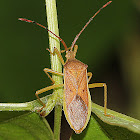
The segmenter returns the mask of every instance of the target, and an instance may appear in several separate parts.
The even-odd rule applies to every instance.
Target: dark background
[[[102,11],[86,29],[82,34],[77,42],[78,48],[77,58],[88,65],[88,71],[92,72],[93,76],[90,83],[97,82],[105,82],[108,86],[108,108],[112,109],[121,113],[140,119],[140,113],[139,109],[140,105],[140,31],[140,0],[113,0],[112,4],[111,4]],[[21,1],[17,0],[11,1],[12,0],[0,1],[0,102],[14,102],[16,103],[30,101],[36,99],[35,95],[35,91],[44,87],[49,86],[51,82],[42,70],[46,67],[50,68],[50,60],[49,53],[45,50],[48,46],[48,33],[43,29],[32,24],[25,23],[17,20],[19,17],[23,17],[34,20],[46,26],[47,26],[46,19],[45,4],[45,0],[27,0]],[[58,19],[59,23],[60,36],[64,39],[68,46],[70,46],[74,38],[92,15],[103,5],[108,1],[106,0],[66,0],[57,0]],[[92,101],[100,105],[103,105],[103,88],[91,89]],[[62,44],[61,47],[63,49]]]

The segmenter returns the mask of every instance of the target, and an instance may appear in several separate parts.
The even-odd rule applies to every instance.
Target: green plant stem
[[[35,111],[40,109],[41,107],[42,109],[42,104],[39,103],[38,100],[36,100],[32,101],[23,103],[0,103],[0,111]],[[45,111],[46,109],[46,115],[48,115],[53,109],[56,104],[55,99],[56,98],[54,94],[51,94],[51,95],[43,97],[41,99],[43,102],[44,103],[46,104]]]
[[[55,0],[45,0],[46,2],[46,9],[47,17],[48,29],[50,30],[58,36],[59,36],[58,25],[57,17],[56,2]],[[59,140],[60,138],[60,133],[61,121],[62,107],[60,106],[56,106],[55,109],[54,127],[54,136],[56,140]],[[57,55],[50,55],[51,59],[51,69],[55,71],[62,72],[62,66]],[[53,52],[55,46],[58,50],[60,50],[60,43],[59,39],[55,37],[55,36],[50,33],[49,34],[49,44],[51,52]],[[55,102],[62,103],[63,95],[63,89],[61,88],[57,89],[55,89],[53,93],[57,95],[57,96],[58,97],[54,98],[58,100]],[[52,77],[55,82],[55,84],[63,84],[63,81],[62,76],[59,76],[52,74]]]
[[[0,103],[0,111],[28,111],[33,109],[33,105],[31,103],[27,102],[25,103]]]
[[[54,134],[55,140],[59,140],[60,138],[60,134],[61,122],[62,110],[62,106],[61,105],[57,105],[55,108],[54,117],[55,118],[54,121]]]

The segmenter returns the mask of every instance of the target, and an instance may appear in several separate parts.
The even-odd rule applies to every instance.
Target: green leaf
[[[28,113],[23,115],[22,115],[6,121],[0,124],[0,139],[7,139],[11,140],[20,139],[20,140],[24,139],[28,139],[35,140],[33,139],[43,140],[41,139],[49,140],[53,140],[53,132],[52,132],[50,127],[48,123],[45,118],[41,118],[40,116],[35,113]]]
[[[107,109],[107,114],[114,116],[115,117],[106,117],[104,114],[104,108],[94,103],[92,103],[92,112],[96,114],[100,119],[100,120],[104,121],[104,122],[109,124],[112,125],[121,126],[119,127],[127,128],[127,129],[140,134],[140,121],[136,119],[130,117],[117,112],[113,111],[109,109]]]
[[[135,132],[129,130],[126,128],[125,128],[118,126],[108,124],[99,119],[96,115],[93,114],[93,116],[100,125],[101,129],[102,127],[103,133],[106,133],[110,139],[117,140],[140,140],[140,134],[136,133],[133,133]]]

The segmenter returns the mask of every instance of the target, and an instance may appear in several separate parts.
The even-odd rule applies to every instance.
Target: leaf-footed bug
[[[39,111],[41,111],[45,106],[45,105],[40,99],[38,95],[49,90],[60,87],[64,87],[63,104],[63,109],[67,120],[72,129],[78,134],[82,132],[86,127],[89,121],[91,113],[91,98],[89,90],[89,88],[102,87],[104,87],[104,112],[105,116],[109,116],[111,115],[107,115],[107,85],[104,83],[98,83],[88,84],[92,76],[92,72],[87,72],[87,67],[89,66],[85,64],[75,58],[78,47],[79,46],[75,45],[76,42],[81,34],[97,14],[104,8],[112,2],[111,0],[104,5],[93,15],[82,29],[76,36],[70,48],[67,48],[67,46],[63,40],[58,36],[44,26],[34,21],[29,20],[24,18],[19,18],[19,20],[35,24],[42,27],[47,30],[51,33],[61,41],[65,49],[66,50],[60,51],[63,52],[67,51],[66,52],[66,61],[65,63],[60,53],[57,48],[54,47],[54,51],[52,53],[48,48],[48,50],[52,55],[57,54],[61,62],[64,67],[63,71],[64,73],[57,72],[47,68],[44,69],[45,74],[46,73],[53,83],[53,85],[39,90],[35,93],[36,96],[43,106]],[[64,76],[64,84],[54,85],[55,82],[52,78],[48,73],[49,72],[57,75]]]

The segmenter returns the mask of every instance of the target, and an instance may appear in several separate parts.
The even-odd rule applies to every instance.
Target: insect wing
[[[86,127],[90,117],[91,111],[91,99],[88,87],[87,78],[87,70],[81,71],[76,71],[64,70],[64,76],[65,74],[64,83],[64,96],[63,107],[66,118],[68,122],[71,127],[77,134],[82,132],[85,127]]]

